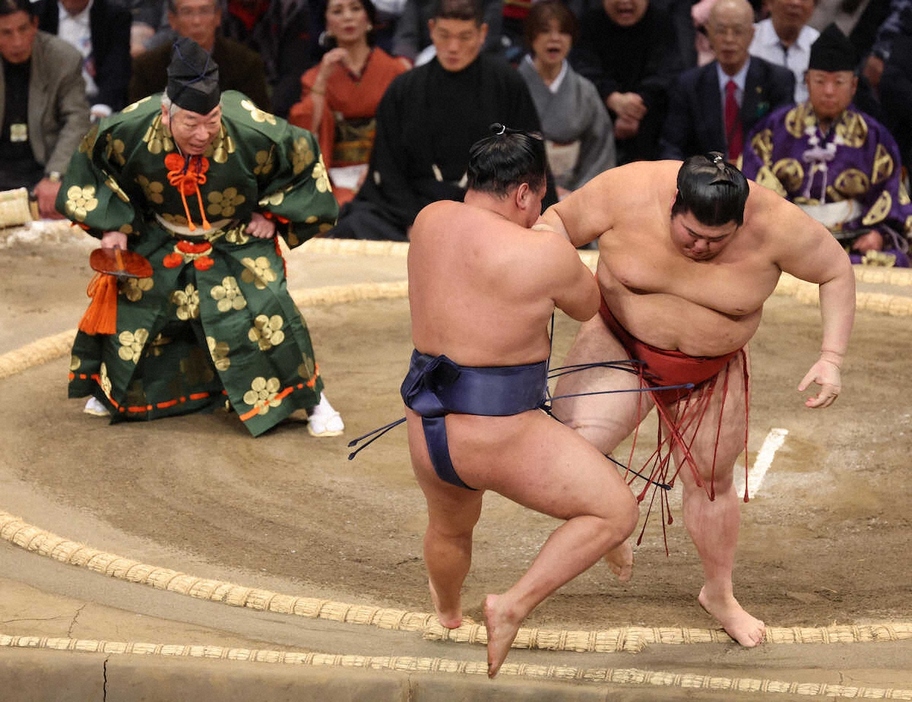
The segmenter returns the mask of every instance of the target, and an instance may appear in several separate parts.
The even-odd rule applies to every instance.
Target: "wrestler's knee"
[[[633,493],[624,485],[622,489],[616,490],[604,504],[604,509],[599,516],[605,524],[600,534],[606,552],[627,539],[632,533],[636,527],[639,515],[638,506]]]
[[[736,488],[732,470],[700,470],[700,483],[682,470],[681,472],[683,487],[683,499],[693,501],[713,501],[719,496],[726,495],[734,492]]]
[[[633,494],[629,489],[625,489],[619,496],[622,504],[619,508],[617,517],[619,529],[624,534],[623,538],[626,539],[636,528],[639,516],[639,504]]]
[[[425,534],[425,540],[435,541],[440,539],[448,541],[466,541],[471,542],[476,521],[471,514],[467,513],[448,518],[433,518],[429,519]]]

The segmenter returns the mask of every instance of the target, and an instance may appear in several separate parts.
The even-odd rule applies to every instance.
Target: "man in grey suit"
[[[752,7],[747,0],[717,0],[705,28],[717,59],[705,66],[690,69],[679,75],[671,91],[669,112],[663,127],[659,157],[682,160],[690,156],[715,151],[724,153],[732,163],[738,162],[744,137],[758,121],[778,105],[793,101],[794,77],[789,70],[748,54],[748,50],[754,32]]]
[[[0,129],[0,191],[24,187],[31,189],[36,196],[40,217],[60,217],[54,206],[61,178],[72,156],[89,127],[89,108],[85,93],[85,84],[81,74],[82,58],[78,51],[62,40],[40,31],[29,0],[0,0]]]

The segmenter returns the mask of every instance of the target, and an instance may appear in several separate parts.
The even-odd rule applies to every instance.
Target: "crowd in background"
[[[632,161],[684,157],[717,149],[739,165],[754,128],[780,106],[809,100],[805,77],[812,46],[825,28],[834,23],[851,45],[858,86],[851,97],[863,115],[884,127],[897,143],[896,178],[906,175],[901,164],[912,162],[912,71],[912,0],[763,0],[723,9],[717,0],[478,0],[478,12],[485,29],[478,49],[488,74],[508,65],[524,82],[547,145],[554,198],[562,198],[605,169]],[[39,35],[55,35],[78,52],[86,104],[73,103],[73,75],[63,80],[65,60],[43,69],[35,55],[31,74],[47,72],[46,81],[60,84],[60,96],[51,95],[55,125],[36,126],[14,50],[3,47],[5,92],[18,91],[19,97],[5,95],[4,135],[0,149],[8,157],[3,187],[14,187],[13,165],[29,176],[21,184],[35,191],[45,205],[65,166],[65,152],[76,147],[72,134],[137,100],[163,90],[174,38],[188,36],[210,53],[219,66],[221,88],[241,91],[259,106],[317,134],[323,156],[343,210],[341,222],[359,206],[358,194],[366,179],[380,180],[380,171],[370,165],[377,132],[392,134],[404,126],[377,124],[378,111],[399,120],[396,111],[380,107],[388,88],[417,67],[440,61],[432,31],[437,0],[40,0],[28,8]],[[736,79],[730,91],[700,102],[701,82],[716,65]],[[461,173],[440,174],[442,163],[430,163],[437,181],[454,188],[437,188],[440,198],[457,196]],[[364,238],[407,238],[409,208],[390,233],[381,227]],[[442,118],[442,128],[462,128],[443,110],[429,110],[428,118]],[[346,236],[363,221],[357,218],[329,235]],[[741,112],[731,123],[722,113],[726,100]],[[2,0],[3,12],[23,7],[22,0]],[[57,148],[41,130],[67,136]],[[911,227],[897,225],[903,249]],[[19,123],[32,125],[26,137],[14,135]],[[460,148],[484,135],[480,132],[458,140]],[[752,74],[737,78],[749,55]],[[904,183],[896,196],[909,204]],[[707,136],[707,124],[724,139]],[[29,114],[10,115],[28,105]]]

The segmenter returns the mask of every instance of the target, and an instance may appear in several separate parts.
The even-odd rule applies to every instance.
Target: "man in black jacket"
[[[602,6],[590,10],[582,16],[580,35],[570,54],[570,62],[579,73],[593,82],[612,116],[619,165],[634,161],[655,159],[658,155],[658,142],[668,105],[668,91],[683,67],[675,33],[670,16],[659,4],[648,0],[603,0]]]
[[[128,83],[130,78],[130,32],[131,16],[127,11],[104,0],[90,0],[41,0],[37,12],[40,30],[57,35],[75,47],[83,55],[83,77],[86,82],[86,91],[91,109],[91,115],[94,121],[120,110],[126,105]]]
[[[329,232],[329,237],[405,241],[414,218],[423,207],[438,200],[462,200],[466,190],[466,173],[470,146],[488,133],[490,123],[499,122],[528,131],[540,131],[540,121],[524,79],[504,59],[482,52],[487,32],[480,3],[475,0],[440,0],[431,23],[431,37],[437,52],[434,59],[397,77],[386,91],[376,111],[376,136],[366,179],[355,198],[341,210],[338,225]],[[546,205],[557,201],[553,181],[550,177]]]

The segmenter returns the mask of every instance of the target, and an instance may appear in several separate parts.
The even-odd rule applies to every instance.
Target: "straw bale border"
[[[445,629],[436,620],[433,614],[335,602],[321,599],[288,595],[211,579],[201,578],[167,568],[156,567],[69,540],[29,524],[16,517],[0,510],[0,538],[25,550],[110,577],[200,599],[261,611],[408,632],[421,632],[425,639],[485,645],[488,640],[484,626],[469,622],[454,630]],[[673,645],[732,642],[723,630],[668,628],[621,627],[595,631],[567,631],[532,628],[521,628],[513,644],[514,648],[600,653],[624,652],[637,653],[650,644]],[[766,642],[782,644],[811,643],[818,644],[912,640],[912,623],[887,624],[834,626],[819,628],[766,628]]]
[[[220,660],[318,667],[325,666],[402,673],[442,673],[484,676],[488,672],[485,662],[422,657],[385,657],[297,652],[212,646],[103,641],[99,640],[0,635],[0,647],[122,655],[150,655],[194,659]],[[500,677],[520,677],[530,680],[566,681],[582,684],[648,685],[692,691],[696,690],[745,693],[773,693],[846,699],[912,700],[912,690],[853,686],[825,683],[792,682],[749,678],[733,678],[687,673],[642,670],[633,668],[583,668],[572,666],[551,666],[505,662],[500,670]]]

